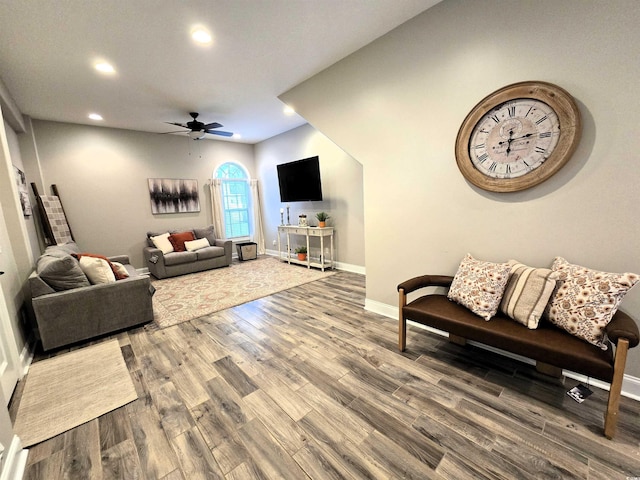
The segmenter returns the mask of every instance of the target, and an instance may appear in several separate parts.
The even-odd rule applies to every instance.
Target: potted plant
[[[323,228],[326,226],[326,221],[331,217],[325,212],[320,212],[316,214],[316,217],[319,223],[318,222],[318,227]]]
[[[296,247],[295,252],[298,256],[298,260],[303,261],[305,261],[307,257],[307,250],[306,246]]]

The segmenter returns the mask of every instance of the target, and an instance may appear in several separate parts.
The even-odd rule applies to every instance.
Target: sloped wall
[[[364,48],[282,95],[281,99],[363,165],[367,283],[367,300],[394,307],[397,301],[396,284],[412,276],[427,273],[454,274],[461,258],[468,252],[481,259],[500,262],[513,258],[537,266],[549,266],[556,255],[599,270],[640,273],[640,221],[636,207],[640,180],[637,153],[640,148],[636,117],[640,103],[636,92],[640,75],[639,4],[632,0],[609,2],[575,0],[526,2],[445,0]],[[549,181],[525,191],[505,194],[487,193],[467,183],[458,170],[454,158],[454,139],[465,116],[484,96],[503,86],[523,80],[544,80],[566,88],[577,100],[584,122],[582,141],[570,162]],[[640,322],[640,287],[634,288],[621,307]],[[627,373],[640,378],[640,348],[631,351]]]

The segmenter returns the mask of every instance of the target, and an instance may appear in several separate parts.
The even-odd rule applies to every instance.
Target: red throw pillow
[[[188,232],[183,232],[171,234],[168,238],[173,247],[175,252],[182,252],[186,251],[185,244],[184,246],[185,241],[191,241],[196,240],[192,231],[186,231]]]
[[[105,256],[97,254],[87,253],[75,253],[71,255],[73,256],[79,261],[82,256],[92,257],[97,258],[103,259],[103,260],[107,261],[111,269],[114,274],[116,280],[121,280],[128,277],[125,275],[120,274],[110,260]]]

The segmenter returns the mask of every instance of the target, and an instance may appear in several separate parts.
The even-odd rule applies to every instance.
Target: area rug
[[[161,329],[225,309],[300,285],[327,277],[334,274],[332,270],[323,272],[317,269],[309,269],[304,266],[289,264],[272,257],[263,256],[255,260],[233,263],[229,266],[152,282],[156,289],[153,300],[155,322]]]
[[[14,426],[14,430],[21,440],[23,447],[29,447],[60,434],[120,407],[136,399],[137,395],[117,340],[112,340],[34,363],[29,369]]]

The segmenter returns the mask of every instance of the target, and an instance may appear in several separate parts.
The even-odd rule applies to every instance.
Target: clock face
[[[477,187],[494,192],[512,192],[527,189],[544,181],[556,173],[568,161],[578,145],[581,133],[581,122],[579,110],[572,96],[560,87],[546,82],[532,81],[508,85],[487,96],[474,107],[462,123],[456,139],[455,154],[458,167],[466,179]]]
[[[535,99],[519,98],[502,103],[485,114],[478,122],[472,131],[469,142],[469,157],[474,167],[481,173],[492,178],[506,179],[520,177],[540,167],[554,150],[558,142],[560,131],[558,116],[552,108],[544,102]]]

